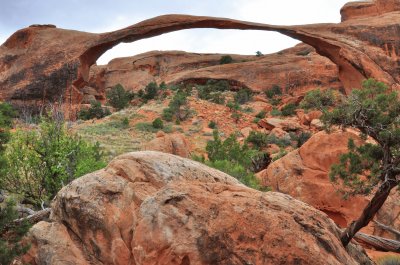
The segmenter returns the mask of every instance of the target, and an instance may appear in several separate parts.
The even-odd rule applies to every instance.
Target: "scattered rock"
[[[143,149],[145,150],[158,151],[172,154],[177,155],[183,157],[190,157],[190,153],[191,149],[189,143],[184,135],[180,133],[174,133],[158,137],[149,142],[144,145]]]

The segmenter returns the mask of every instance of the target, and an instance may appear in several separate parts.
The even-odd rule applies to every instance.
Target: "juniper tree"
[[[331,181],[343,183],[345,195],[366,194],[373,194],[372,198],[363,210],[359,218],[351,223],[341,235],[342,244],[346,246],[358,231],[369,223],[387,199],[392,189],[399,186],[400,180],[400,103],[397,92],[389,91],[386,85],[369,78],[362,85],[362,89],[356,89],[348,96],[331,112],[325,112],[322,118],[329,130],[334,124],[343,128],[350,127],[358,129],[362,138],[370,140],[358,145],[351,139],[348,144],[349,151],[341,156],[338,164],[332,166],[330,175]]]

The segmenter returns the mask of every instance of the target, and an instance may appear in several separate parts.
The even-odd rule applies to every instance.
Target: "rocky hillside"
[[[174,51],[162,52],[154,51],[131,57],[113,59],[107,66],[92,66],[88,85],[84,90],[97,94],[85,96],[84,103],[93,98],[104,99],[104,91],[120,83],[126,88],[136,91],[144,87],[150,82],[173,84],[183,83],[204,84],[208,79],[227,80],[233,88],[247,87],[256,92],[261,92],[277,84],[288,91],[298,95],[316,87],[342,89],[343,86],[339,79],[339,72],[337,66],[328,59],[317,54],[313,48],[303,43],[295,47],[273,54],[257,56],[230,55],[234,62],[227,64],[220,64],[222,54],[196,54]]]

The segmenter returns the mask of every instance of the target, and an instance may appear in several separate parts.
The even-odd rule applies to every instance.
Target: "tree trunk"
[[[351,240],[359,230],[366,226],[373,218],[382,206],[386,200],[390,193],[393,188],[397,186],[396,183],[390,184],[387,180],[381,184],[381,185],[376,192],[371,200],[368,204],[364,209],[361,215],[357,220],[352,222],[341,235],[341,242],[345,248]]]
[[[400,237],[400,231],[397,230],[389,226],[383,224],[375,220],[371,221],[374,222],[378,227],[395,235],[397,236],[395,237]]]
[[[385,238],[371,235],[369,235],[362,233],[357,233],[354,237],[355,240],[370,246],[378,250],[385,251],[389,251],[393,252],[400,253],[400,241]]]

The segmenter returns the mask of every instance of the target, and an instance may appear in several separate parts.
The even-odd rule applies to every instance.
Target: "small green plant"
[[[130,101],[134,98],[134,93],[126,90],[124,88],[121,84],[118,84],[112,88],[108,91],[107,91],[106,95],[108,102],[110,105],[118,110],[120,110],[128,106]]]
[[[230,110],[231,111],[239,111],[241,109],[240,105],[236,102],[232,101],[228,101],[226,105]]]
[[[286,154],[287,156],[287,151],[281,148],[278,154],[273,157],[272,161],[275,161],[285,156]]]
[[[159,130],[155,128],[154,128],[152,123],[148,122],[140,122],[136,124],[135,123],[135,128],[139,131],[144,132],[148,132],[155,133]]]
[[[167,121],[172,121],[174,117],[176,118],[176,122],[179,122],[185,120],[190,116],[191,112],[188,103],[187,99],[187,95],[185,92],[181,91],[177,91],[173,98],[170,102],[168,108],[167,108],[163,110],[162,118]]]
[[[255,117],[259,119],[262,119],[266,117],[266,111],[263,110],[261,111],[258,113],[257,113]]]
[[[17,130],[12,136],[8,144],[4,154],[5,160],[5,168],[0,169],[0,186],[11,193],[20,195],[26,203],[30,204],[35,207],[39,207],[43,203],[47,204],[62,187],[78,177],[106,166],[103,160],[103,155],[98,144],[94,145],[84,141],[79,137],[68,130],[63,120],[54,117],[50,114],[49,117],[43,117],[38,129],[36,130]]]
[[[141,88],[138,92],[138,94],[137,94],[139,98],[143,98],[145,93],[144,92],[143,88],[142,90]]]
[[[257,51],[256,54],[257,57],[259,57],[263,56],[263,53],[261,51]]]
[[[223,105],[225,102],[225,97],[223,96],[221,92],[215,92],[210,94],[210,101],[214,103]]]
[[[163,121],[159,118],[157,118],[153,120],[152,125],[155,129],[163,129],[164,127]]]
[[[253,119],[253,123],[258,124],[258,123],[260,120],[260,118],[257,118],[257,117]]]
[[[281,109],[281,114],[284,116],[291,116],[295,114],[295,111],[297,107],[297,105],[293,103],[290,103],[286,105]]]
[[[157,97],[158,93],[160,89],[157,84],[158,83],[152,82],[150,82],[144,89],[143,93],[140,93],[140,91],[138,92],[142,95],[141,98],[146,101],[151,100]]]
[[[239,112],[239,111],[235,111],[231,114],[231,118],[235,121],[233,122],[238,123],[242,117],[243,116],[242,113]]]
[[[209,122],[208,127],[212,129],[216,129],[216,125],[217,126],[216,122],[212,120],[212,121]]]
[[[22,238],[28,231],[30,227],[29,222],[24,222],[16,226],[11,224],[14,220],[18,218],[18,213],[16,209],[15,202],[10,200],[6,202],[4,207],[0,209],[0,234],[4,234],[7,228],[7,237],[0,237],[0,264],[10,264],[17,257],[27,252],[30,247],[29,245],[23,244],[20,242]]]
[[[220,58],[220,62],[221,66],[223,64],[229,64],[233,62],[233,58],[229,55],[225,55]]]
[[[224,104],[225,100],[224,96],[221,93],[230,89],[230,87],[229,83],[225,80],[219,80],[209,79],[205,85],[197,85],[196,87],[198,91],[198,94],[199,98],[213,102],[219,104]]]
[[[336,100],[335,101],[335,96],[332,89],[325,90],[323,91],[319,89],[317,89],[308,92],[303,99],[300,104],[300,107],[307,110],[311,109],[315,109],[323,111],[323,110],[334,105]]]
[[[162,117],[165,121],[169,121],[169,122],[173,121],[174,114],[173,110],[169,108],[164,108],[166,109],[163,109]]]
[[[253,172],[257,172],[264,168],[269,164],[270,160],[268,155],[255,149],[251,149],[247,144],[240,145],[235,134],[233,134],[224,140],[219,137],[219,132],[214,129],[213,136],[213,140],[207,142],[206,150],[209,159],[207,162],[203,157],[202,162],[210,166],[218,169],[237,178],[239,180],[246,185],[258,189],[262,189],[254,175]]]
[[[252,95],[252,91],[250,89],[246,88],[242,88],[236,93],[234,97],[236,103],[237,102],[239,104],[243,104],[251,100]]]
[[[159,89],[162,90],[166,90],[168,88],[167,84],[163,81],[159,86]]]
[[[254,111],[254,109],[250,107],[245,107],[243,110],[243,112],[248,113],[253,113]]]
[[[111,114],[110,110],[102,107],[100,102],[98,101],[91,101],[90,107],[87,109],[82,109],[78,114],[78,118],[84,120],[95,119],[100,119],[107,116]]]
[[[277,116],[281,116],[282,114],[283,113],[279,110],[275,108],[273,108],[270,113],[271,115],[276,117]]]
[[[294,134],[295,133],[290,133],[291,139],[294,141],[296,141],[296,147],[299,148],[311,137],[311,133],[307,132],[302,132],[298,135]]]
[[[129,126],[129,120],[126,116],[123,120],[122,118],[122,127],[124,128],[128,128]]]
[[[275,98],[273,97],[278,96],[282,95],[282,89],[281,87],[277,85],[273,85],[270,89],[266,90],[265,91],[266,96],[270,99]]]
[[[245,142],[247,143],[251,143],[253,147],[259,150],[264,147],[268,145],[268,135],[265,134],[260,132],[255,131],[251,131],[249,135],[246,139]]]

